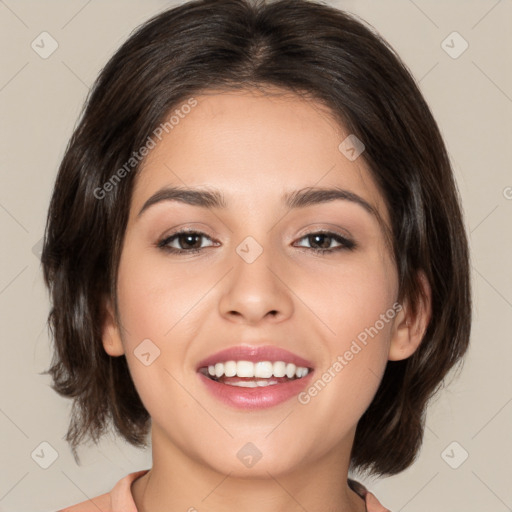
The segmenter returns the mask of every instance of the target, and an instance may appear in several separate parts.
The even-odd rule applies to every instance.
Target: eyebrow
[[[353,192],[336,187],[330,188],[315,188],[311,187],[283,194],[283,199],[284,205],[289,209],[297,209],[338,200],[344,200],[352,202],[361,206],[368,212],[380,220],[380,216],[376,209],[364,199]],[[154,194],[146,201],[136,217],[140,217],[142,213],[154,205],[166,201],[175,201],[194,206],[210,209],[216,208],[221,209],[227,209],[227,203],[223,194],[219,190],[213,189],[193,189],[181,187],[165,187]]]

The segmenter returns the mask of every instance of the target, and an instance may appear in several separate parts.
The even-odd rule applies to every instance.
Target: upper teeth
[[[260,378],[281,377],[285,376],[289,378],[295,377],[300,378],[306,376],[309,372],[309,368],[303,367],[298,367],[292,363],[286,363],[281,361],[277,361],[273,363],[269,361],[260,361],[255,363],[248,361],[228,361],[223,363],[218,363],[208,366],[208,371],[209,375],[219,378],[223,376],[230,377],[255,377]]]

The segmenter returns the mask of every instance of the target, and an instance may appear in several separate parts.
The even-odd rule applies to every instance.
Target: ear
[[[431,302],[431,287],[424,272],[420,270],[418,273],[418,277],[421,287],[421,291],[415,316],[406,302],[398,313],[394,321],[388,359],[391,360],[402,360],[411,356],[417,349],[420,345],[430,320],[432,307]]]
[[[102,337],[102,343],[105,350],[108,354],[114,357],[120,356],[125,353],[120,334],[120,329],[117,322],[112,303],[110,298],[106,298],[103,303],[103,314]]]

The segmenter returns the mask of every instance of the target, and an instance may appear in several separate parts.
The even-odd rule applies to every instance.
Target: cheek
[[[395,302],[397,291],[397,277],[395,268],[390,262],[376,255],[362,259],[347,267],[318,277],[317,284],[310,300],[314,303],[332,334],[330,338],[331,351],[345,351],[352,340],[358,340],[364,343],[365,339],[379,339],[380,343],[374,343],[372,348],[373,352],[379,352],[379,346],[385,345],[384,341],[389,339],[394,311],[390,310]],[[321,295],[318,290],[324,290]]]
[[[153,258],[132,252],[128,243],[124,248],[118,271],[118,303],[122,325],[122,340],[131,376],[144,405],[151,413],[162,395],[161,389],[173,390],[174,382],[172,378],[184,356],[184,348],[175,333],[179,330],[179,322],[190,308],[191,297],[177,291],[183,286],[178,282],[183,278],[178,275],[171,276],[162,263]]]
[[[190,265],[177,266],[171,265],[161,255],[153,254],[154,249],[148,250],[148,254],[136,254],[127,247],[119,266],[118,285],[119,306],[127,333],[127,339],[132,343],[147,338],[154,340],[157,345],[163,344],[168,345],[168,341],[173,339],[173,348],[176,344],[173,335],[181,326],[179,324],[199,299],[208,289],[208,282],[190,271]]]
[[[326,345],[326,355],[316,379],[301,398],[301,402],[311,408],[318,417],[330,418],[333,424],[341,425],[358,420],[370,404],[377,390],[386,366],[393,323],[399,307],[395,302],[397,290],[396,272],[392,265],[378,258],[371,258],[364,263],[321,278],[318,286],[324,288],[325,292],[321,296],[317,290],[314,294],[316,307],[320,317],[329,328],[330,334],[324,337]]]

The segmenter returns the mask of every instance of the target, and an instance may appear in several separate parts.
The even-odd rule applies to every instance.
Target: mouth
[[[276,385],[301,379],[307,376],[313,369],[303,366],[298,366],[293,363],[282,361],[259,361],[255,362],[242,360],[236,361],[231,360],[202,367],[198,371],[203,375],[211,380],[225,385],[249,388],[264,387]]]
[[[312,363],[291,352],[272,346],[263,346],[254,347],[242,345],[221,351],[207,358],[199,363],[196,368],[196,372],[210,394],[215,398],[232,407],[244,409],[258,409],[277,405],[292,398],[300,393],[311,381],[314,370]]]

